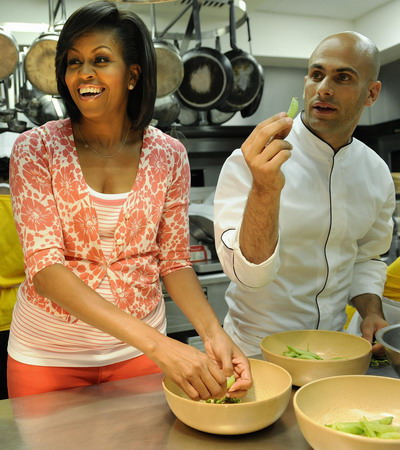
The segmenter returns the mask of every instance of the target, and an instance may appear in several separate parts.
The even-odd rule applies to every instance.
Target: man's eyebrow
[[[341,67],[334,70],[339,73],[344,72],[348,72],[358,75],[358,73],[354,68],[350,67]],[[324,66],[320,64],[315,63],[311,65],[310,64],[309,69],[319,69],[324,71],[325,70]]]

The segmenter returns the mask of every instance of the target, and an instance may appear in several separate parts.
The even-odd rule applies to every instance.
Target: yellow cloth
[[[400,257],[388,266],[387,271],[387,276],[383,294],[383,296],[391,300],[396,301],[400,301]],[[347,329],[350,322],[356,310],[353,306],[348,305],[346,308],[347,320],[344,329]]]
[[[400,301],[400,258],[398,258],[391,264],[390,264],[387,270],[387,277],[383,294],[383,296],[392,300],[396,301]]]
[[[13,218],[11,204],[10,196],[0,194],[0,331],[8,330],[10,327],[12,312],[16,299],[18,285],[25,279],[22,250],[18,238]]]

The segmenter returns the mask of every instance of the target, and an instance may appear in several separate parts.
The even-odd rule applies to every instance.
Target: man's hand
[[[363,338],[367,340],[372,344],[374,340],[375,333],[380,329],[389,325],[384,316],[382,308],[382,302],[379,296],[372,294],[368,294],[366,293],[353,298],[352,301],[359,313],[362,319],[360,326],[360,330]],[[375,355],[382,356],[385,354],[383,346],[380,344],[374,344],[372,350]]]

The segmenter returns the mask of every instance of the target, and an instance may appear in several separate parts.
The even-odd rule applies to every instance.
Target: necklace
[[[122,144],[120,148],[113,154],[109,155],[105,155],[97,151],[87,144],[81,132],[81,130],[78,124],[77,123],[77,127],[85,148],[88,148],[94,152],[94,153],[103,158],[112,158],[119,154],[123,149],[127,140],[130,130],[130,126],[128,127],[128,131]]]

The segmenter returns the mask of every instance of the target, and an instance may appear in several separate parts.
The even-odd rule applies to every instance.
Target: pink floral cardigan
[[[162,296],[159,278],[178,269],[190,266],[187,211],[190,182],[190,173],[186,150],[180,142],[152,127],[148,127],[144,132],[142,150],[136,180],[121,211],[116,231],[113,251],[108,261],[103,255],[99,238],[96,214],[79,163],[73,137],[70,118],[51,122],[23,133],[15,142],[11,159],[10,176],[14,216],[24,252],[27,277],[21,288],[22,295],[35,305],[62,320],[73,322],[78,320],[50,300],[37,294],[32,281],[35,274],[47,266],[58,263],[68,267],[92,288],[96,288],[105,276],[109,276],[115,305],[136,317],[143,318],[156,307]]]

